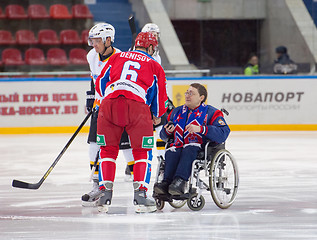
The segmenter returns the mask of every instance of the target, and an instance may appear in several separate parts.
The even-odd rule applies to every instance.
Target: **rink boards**
[[[317,90],[317,76],[274,76],[259,76],[255,77],[233,76],[167,78],[168,94],[176,106],[184,104],[184,93],[190,84],[196,82],[200,83],[207,87],[208,93],[207,103],[219,109],[224,108],[230,113],[225,117],[232,130],[317,130],[317,112],[315,108],[317,104],[316,94]],[[91,85],[88,78],[12,78],[8,79],[2,78],[0,82],[0,134],[24,133],[61,133],[74,132],[87,113],[85,108],[86,92]],[[88,124],[81,131],[88,132]]]

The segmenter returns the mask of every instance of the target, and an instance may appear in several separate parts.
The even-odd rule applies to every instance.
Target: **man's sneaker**
[[[157,209],[155,201],[147,198],[145,190],[141,190],[139,189],[134,191],[134,198],[135,212],[140,213],[146,213],[155,212]]]
[[[154,193],[163,195],[168,194],[168,191],[169,183],[165,181],[163,181],[159,183],[155,183],[154,186]]]
[[[101,197],[102,192],[103,191],[99,190],[99,183],[98,179],[93,179],[93,189],[88,193],[83,195],[82,198],[82,206],[87,207],[95,207],[97,204],[98,199]]]
[[[98,207],[98,211],[100,212],[107,213],[108,211],[109,205],[111,205],[112,193],[114,191],[110,190],[103,189],[102,191],[101,189],[102,195],[99,199],[97,207]]]
[[[173,181],[169,186],[168,191],[171,195],[180,195],[184,194],[186,183],[186,181],[181,178],[176,177]]]

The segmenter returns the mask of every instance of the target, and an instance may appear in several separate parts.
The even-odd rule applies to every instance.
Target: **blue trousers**
[[[197,146],[188,146],[184,148],[176,148],[176,151],[168,150],[165,154],[165,163],[164,176],[164,180],[170,183],[177,177],[179,177],[186,181],[188,181],[189,178],[191,174],[192,164],[192,162],[196,159],[198,152],[201,148]]]

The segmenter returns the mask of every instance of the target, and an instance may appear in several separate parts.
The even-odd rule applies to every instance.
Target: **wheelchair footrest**
[[[173,200],[170,194],[161,194],[153,193],[152,197],[155,199],[158,199],[162,201],[172,202]]]
[[[155,199],[158,199],[162,201],[171,202],[174,200],[185,200],[189,199],[192,195],[193,194],[187,193],[180,195],[161,194],[159,194],[153,193],[152,197]]]
[[[189,193],[185,193],[181,195],[171,195],[172,199],[179,200],[186,200],[190,198],[191,194]]]

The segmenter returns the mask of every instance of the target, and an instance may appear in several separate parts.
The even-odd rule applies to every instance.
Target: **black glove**
[[[167,114],[168,116],[170,113],[175,107],[173,104],[173,103],[170,99],[169,97],[168,99]]]
[[[95,98],[95,94],[94,96],[95,92],[93,91],[86,91],[86,108],[89,113],[93,107],[94,102]]]

